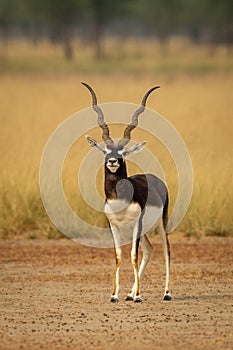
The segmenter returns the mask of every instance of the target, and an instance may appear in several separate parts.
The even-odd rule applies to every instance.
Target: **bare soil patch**
[[[114,266],[114,253],[112,249],[97,249],[81,246],[67,239],[58,240],[0,241],[1,287],[0,349],[122,349],[127,350],[132,349],[233,349],[233,294],[232,289],[233,263],[233,238],[207,238],[197,239],[174,235],[170,235],[172,258],[171,275],[173,294],[173,299],[170,303],[162,301],[165,278],[165,269],[161,243],[157,237],[153,238],[154,251],[143,280],[142,287],[143,303],[126,302],[124,299],[133,282],[133,271],[130,264],[130,246],[123,247],[123,260],[121,272],[121,290],[119,303],[110,303]]]

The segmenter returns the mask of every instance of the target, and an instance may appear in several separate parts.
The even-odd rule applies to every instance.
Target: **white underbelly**
[[[105,213],[112,227],[116,227],[122,229],[131,230],[138,221],[141,215],[141,206],[137,203],[130,203],[130,204],[123,200],[109,200],[105,206]],[[143,214],[142,221],[142,234],[144,234],[153,228],[155,228],[161,220],[163,207],[147,206]]]
[[[137,203],[130,203],[130,204],[123,200],[110,200],[106,203],[105,208],[105,213],[111,225],[119,228],[134,224],[139,218],[141,214],[141,209],[139,204]]]

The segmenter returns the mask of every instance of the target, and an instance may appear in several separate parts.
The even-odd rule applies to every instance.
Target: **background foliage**
[[[186,143],[192,158],[195,179],[192,203],[188,212],[178,230],[189,235],[233,235],[232,206],[233,202],[232,163],[232,141],[233,121],[230,113],[232,109],[232,2],[211,0],[198,1],[136,0],[118,1],[92,0],[42,1],[24,0],[0,0],[0,117],[1,127],[0,148],[1,152],[0,163],[0,238],[17,238],[56,237],[60,235],[50,222],[41,203],[38,180],[39,165],[43,149],[51,133],[62,121],[79,110],[90,106],[90,97],[79,83],[84,80],[94,86],[100,102],[122,101],[139,103],[144,92],[153,85],[161,85],[161,90],[148,101],[148,105],[166,117],[178,130]],[[64,187],[68,200],[84,219],[95,224],[104,224],[104,216],[99,216],[86,207],[78,193],[76,181],[78,164],[89,148],[84,139],[71,150],[64,168]],[[168,154],[158,142],[136,129],[132,137],[137,141],[148,139],[148,146],[156,154],[164,169],[171,198],[171,209],[177,193],[176,170]],[[103,180],[101,170],[98,185],[101,191]],[[98,127],[92,136],[100,139]],[[131,173],[138,170],[130,166]],[[117,130],[113,136],[119,137]]]
[[[93,44],[96,58],[99,58],[104,55],[103,44],[104,37],[110,33],[116,36],[120,35],[124,37],[129,35],[140,36],[154,36],[159,39],[163,51],[170,37],[178,34],[187,36],[198,42],[225,43],[231,48],[233,37],[233,5],[231,0],[205,0],[201,1],[189,0],[128,0],[124,1],[90,0],[20,0],[0,0],[0,29],[1,35],[4,40],[17,36],[23,36],[36,42],[44,38],[48,39],[53,43],[61,43],[66,59],[73,59],[73,38],[81,38]]]

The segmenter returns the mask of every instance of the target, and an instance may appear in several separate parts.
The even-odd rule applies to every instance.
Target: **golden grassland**
[[[156,63],[152,53],[156,51],[156,47],[151,48],[148,43],[141,43],[137,49],[130,48],[128,55],[120,58],[105,58],[105,63],[95,62],[87,49],[73,62],[69,64],[63,60],[61,53],[45,45],[35,50],[23,43],[10,46],[5,56],[0,58],[3,62],[0,78],[0,94],[1,98],[0,111],[1,132],[0,145],[1,154],[0,161],[1,170],[0,177],[0,238],[26,237],[30,238],[41,237],[55,237],[57,233],[47,216],[41,202],[39,190],[39,165],[44,146],[54,129],[65,119],[80,110],[90,106],[90,96],[79,83],[84,80],[94,87],[98,94],[100,103],[116,101],[139,103],[146,90],[156,84],[162,85],[160,91],[149,98],[148,107],[156,110],[170,121],[183,137],[191,156],[194,173],[194,188],[192,202],[186,215],[178,230],[190,235],[233,235],[233,186],[232,167],[233,163],[232,150],[233,121],[232,114],[232,88],[233,78],[231,58],[221,49],[214,57],[209,56],[209,52],[184,46],[183,56],[177,48],[177,56],[171,55],[165,59],[159,54]],[[90,147],[82,140],[80,145],[76,145],[68,157],[64,167],[64,188],[68,198],[86,220],[100,224],[105,218],[92,212],[81,200],[76,185],[77,167]],[[177,193],[177,176],[175,167],[169,155],[157,141],[151,140],[148,145],[160,161],[164,170],[171,197],[171,209]],[[133,137],[137,142],[148,136],[135,130]],[[103,196],[101,188],[103,179],[100,171],[99,190]],[[129,169],[132,174],[137,170],[132,164]],[[95,136],[101,138],[97,128]],[[140,121],[143,127],[143,116]],[[138,56],[133,55],[134,49]],[[145,52],[140,57],[139,52]]]

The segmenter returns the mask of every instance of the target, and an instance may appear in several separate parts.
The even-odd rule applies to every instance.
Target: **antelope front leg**
[[[141,218],[139,218],[139,219],[136,223],[133,232],[133,239],[131,253],[131,260],[134,271],[134,284],[133,288],[128,294],[126,298],[126,300],[132,300],[135,302],[142,302],[142,299],[140,295],[140,284],[139,280],[138,261],[138,251],[142,226]]]
[[[133,241],[131,253],[131,259],[134,271],[134,279],[135,279],[134,283],[134,287],[131,293],[128,294],[127,301],[129,296],[130,297],[133,298],[134,302],[142,302],[142,299],[140,295],[140,285],[139,280],[138,261],[138,253],[139,239],[135,240],[137,241]]]
[[[141,238],[141,245],[143,253],[143,255],[139,270],[139,283],[140,283],[146,267],[149,261],[152,251],[153,248],[147,236],[145,235],[144,234]],[[132,290],[129,293],[126,298],[126,300],[134,300],[135,293],[135,289],[136,287],[134,283]]]
[[[121,253],[120,241],[118,229],[111,227],[111,230],[113,237],[115,252],[116,261],[116,265],[114,277],[114,283],[113,292],[111,296],[111,302],[119,302],[118,295],[120,287],[119,278],[120,267],[121,259],[122,254]]]

